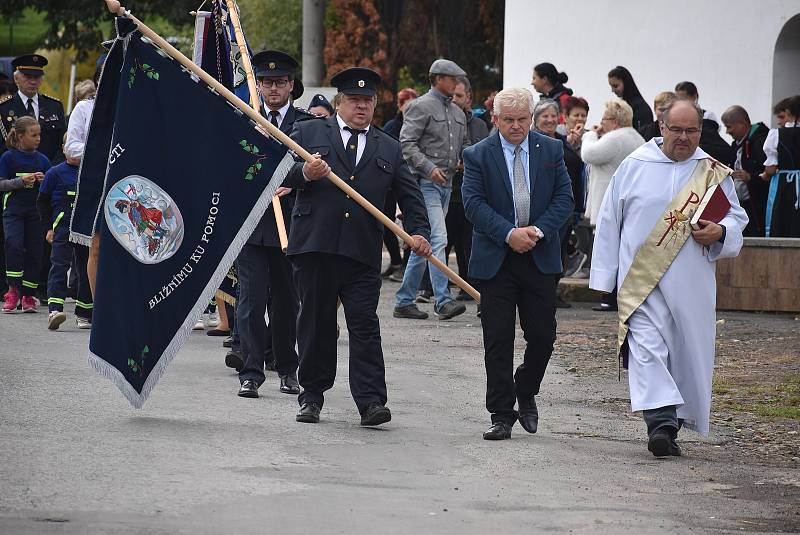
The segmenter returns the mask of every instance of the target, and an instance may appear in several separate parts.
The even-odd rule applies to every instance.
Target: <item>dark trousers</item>
[[[49,311],[63,311],[64,301],[67,296],[67,274],[71,264],[77,276],[77,289],[75,315],[91,320],[93,305],[87,272],[88,247],[68,242],[69,230],[67,222],[63,222],[55,228],[51,252],[51,265],[47,283],[48,307]]]
[[[497,274],[492,279],[480,282],[481,296],[481,318],[484,340],[487,381],[486,406],[494,423],[501,421],[512,425],[518,417],[514,407],[516,398],[527,399],[539,393],[540,385],[553,350],[556,334],[555,303],[555,275],[541,273],[529,254],[519,254],[509,251]],[[514,345],[517,310],[526,343],[524,359],[514,372]]]
[[[244,366],[239,375],[240,381],[253,380],[259,385],[265,380],[264,368],[267,339],[271,334],[273,352],[275,356],[276,369],[280,375],[293,374],[297,368],[298,358],[295,349],[296,333],[295,329],[298,303],[291,277],[291,266],[279,248],[245,244],[237,260],[239,291],[236,309],[236,325],[239,335]],[[268,331],[264,318],[269,297],[273,301],[270,317],[270,327]]]
[[[446,258],[449,257],[450,249],[455,249],[458,270],[458,274],[465,280],[469,282],[468,273],[469,258],[471,253],[472,230],[472,224],[466,219],[463,202],[451,202],[445,219],[448,238],[448,243],[446,247]]]
[[[683,422],[678,419],[675,405],[671,405],[654,409],[648,409],[643,411],[643,417],[647,426],[648,436],[654,431],[661,428],[669,428],[668,430],[674,439]]]
[[[298,318],[298,343],[300,360],[298,378],[303,390],[299,397],[299,403],[315,402],[323,405],[325,392],[333,386],[337,368],[337,296],[342,300],[349,337],[349,377],[351,394],[361,414],[370,403],[386,404],[387,397],[379,321],[376,313],[381,283],[379,270],[343,256],[323,253],[304,253],[292,257],[295,281],[301,303]]]
[[[383,238],[384,244],[390,256],[390,265],[401,265],[403,261],[397,236],[387,227],[384,226],[384,234]],[[384,209],[384,213],[390,220],[395,221],[396,209],[396,200],[392,191],[388,191],[386,197]]]
[[[6,278],[9,287],[15,287],[20,290],[22,295],[34,296],[38,288],[39,273],[45,233],[37,212],[35,208],[23,208],[11,205],[5,208],[3,215],[3,223],[5,236]]]

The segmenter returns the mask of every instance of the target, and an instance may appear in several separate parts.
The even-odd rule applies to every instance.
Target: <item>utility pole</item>
[[[326,0],[303,0],[303,26],[302,49],[302,80],[305,86],[316,87],[321,86],[325,73],[324,58],[323,53],[325,32],[324,25],[324,16],[326,4]]]

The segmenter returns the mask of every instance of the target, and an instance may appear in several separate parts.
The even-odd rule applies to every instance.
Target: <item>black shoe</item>
[[[222,346],[225,348],[231,348],[232,346],[232,337],[228,337],[222,342]]]
[[[426,319],[430,316],[426,312],[419,310],[415,304],[410,304],[405,306],[399,307],[395,307],[393,313],[393,317],[397,318],[416,319]]]
[[[619,309],[616,305],[612,305],[607,303],[600,303],[599,305],[592,307],[592,310],[597,311],[605,312],[616,311]]]
[[[434,311],[440,320],[445,320],[450,319],[463,313],[467,310],[464,304],[458,303],[454,301],[450,301],[439,307],[434,306]]]
[[[571,308],[572,305],[564,300],[561,296],[556,296],[555,303],[556,308],[566,309]]]
[[[537,433],[539,416],[534,396],[531,396],[528,400],[518,399],[518,419],[523,428],[529,433]]]
[[[287,394],[298,395],[300,394],[300,388],[295,373],[285,375],[280,375],[280,391]]]
[[[680,448],[677,444],[675,438],[668,428],[659,428],[650,433],[648,441],[648,450],[656,457],[681,456],[681,452]],[[677,435],[677,429],[673,433]]]
[[[402,264],[390,264],[385,271],[381,275],[383,279],[389,279],[391,275],[395,274],[395,273],[403,268]]]
[[[420,290],[417,295],[415,302],[418,303],[426,303],[424,304],[430,303],[431,298],[434,294],[430,291],[426,290]]]
[[[360,426],[376,426],[391,421],[391,411],[386,407],[378,403],[371,403],[361,416]]]
[[[308,403],[303,403],[299,411],[296,416],[296,421],[304,423],[318,423],[321,409],[320,404],[313,402]]]
[[[238,372],[242,370],[244,366],[243,360],[241,356],[238,352],[231,350],[226,354],[225,359],[225,363],[227,367],[235,369]]]
[[[230,330],[224,330],[216,328],[206,332],[207,336],[226,336],[226,337],[230,336],[231,332]]]
[[[503,440],[511,438],[511,432],[512,426],[504,422],[496,422],[485,432],[483,434],[483,438],[486,440]]]
[[[456,298],[457,301],[472,301],[474,300],[472,296],[462,289],[458,294]]]
[[[254,381],[250,380],[245,380],[241,385],[240,390],[239,388],[238,396],[248,398],[258,398],[258,387]]]

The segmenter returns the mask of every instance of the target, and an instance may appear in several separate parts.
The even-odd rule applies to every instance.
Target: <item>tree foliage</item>
[[[254,52],[266,49],[275,49],[287,52],[300,62],[302,50],[302,0],[238,0],[241,16],[241,22],[249,43]]]
[[[428,70],[433,60],[442,57],[455,61],[466,71],[472,84],[476,103],[482,102],[484,95],[501,86],[504,0],[352,0],[330,0],[326,14],[326,37],[325,58],[329,75],[344,67],[357,65],[374,67],[383,76],[386,90],[381,97],[384,115],[392,106],[392,94],[399,88],[409,85],[425,92],[429,86]]]
[[[110,37],[112,16],[107,9],[104,0],[3,0],[0,4],[0,17],[10,21],[27,7],[44,14],[47,27],[43,47],[52,49],[73,48],[77,50],[79,59],[84,59],[90,52],[98,50],[100,42]],[[201,0],[122,0],[122,4],[141,19],[158,18],[170,26],[190,29],[193,24],[193,18],[187,14],[197,8]]]

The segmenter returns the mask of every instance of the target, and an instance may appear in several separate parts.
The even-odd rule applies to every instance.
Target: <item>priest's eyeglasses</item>
[[[285,79],[272,79],[262,78],[258,80],[260,84],[264,85],[268,88],[274,85],[276,87],[280,88],[284,88],[288,84],[289,80]]]
[[[693,127],[691,128],[683,128],[667,125],[669,124],[664,123],[664,125],[671,133],[679,135],[679,136],[685,134],[688,136],[696,135],[700,133],[701,129]]]

